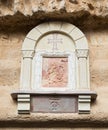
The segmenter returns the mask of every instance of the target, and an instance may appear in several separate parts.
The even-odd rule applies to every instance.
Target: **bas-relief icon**
[[[53,51],[58,50],[58,44],[62,44],[63,43],[62,38],[58,38],[59,34],[52,34],[52,38],[49,38],[48,40],[48,44],[52,44],[52,49]]]
[[[45,87],[66,87],[68,83],[68,58],[55,58],[45,57],[43,58],[42,73],[42,86]]]
[[[50,105],[49,106],[51,107],[49,107],[51,111],[55,111],[59,110],[60,104],[60,98],[49,98],[49,101]]]

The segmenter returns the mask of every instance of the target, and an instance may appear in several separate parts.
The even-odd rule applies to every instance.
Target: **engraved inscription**
[[[43,95],[42,96],[41,95],[37,96],[32,96],[31,99],[31,111],[34,112],[39,112],[46,113],[44,112],[56,113],[60,113],[64,112],[71,113],[69,112],[74,113],[78,112],[78,99],[75,95],[75,97],[62,95],[61,96],[59,95],[60,96],[54,95],[56,96],[46,95],[47,96]]]
[[[48,44],[52,44],[53,45],[52,50],[55,51],[53,50],[58,50],[58,46],[56,46],[60,43],[62,43],[62,38],[58,38],[58,34],[53,34],[52,37],[52,39],[48,39]]]
[[[56,98],[51,98],[49,99],[50,103],[50,109],[53,111],[57,111],[59,109],[59,105],[60,99]]]

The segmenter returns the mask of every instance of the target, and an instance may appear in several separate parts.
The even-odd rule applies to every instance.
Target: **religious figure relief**
[[[42,86],[45,87],[66,87],[68,82],[68,59],[66,58],[43,58],[43,62],[42,73]]]
[[[58,38],[58,34],[53,34],[52,37],[52,39],[48,39],[48,44],[52,44],[52,49],[53,51],[58,50],[58,44],[62,44],[62,38]]]

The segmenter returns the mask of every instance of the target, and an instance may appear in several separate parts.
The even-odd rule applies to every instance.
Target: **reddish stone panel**
[[[36,112],[45,113],[49,112],[52,113],[77,113],[78,111],[78,98],[76,96],[62,95],[40,95],[36,96],[31,96],[31,112],[35,112],[38,113]]]
[[[49,57],[45,58],[47,57],[43,58],[42,73],[42,86],[45,87],[66,87],[68,82],[68,58],[49,58],[51,57],[47,58]]]

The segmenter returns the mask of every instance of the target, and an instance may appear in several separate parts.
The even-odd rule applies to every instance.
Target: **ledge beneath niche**
[[[79,91],[64,91],[66,92],[62,91],[35,91],[25,90],[27,91],[23,90],[17,90],[19,91],[15,91],[11,92],[11,95],[13,99],[17,99],[17,95],[20,94],[25,94],[23,95],[28,94],[32,96],[33,95],[64,95],[77,96],[82,95],[91,96],[91,97],[92,100],[96,100],[97,96],[97,93],[94,91],[81,91],[83,90]]]
[[[97,95],[96,92],[92,91],[58,91],[33,91],[25,90],[27,91],[21,90],[20,91],[16,91],[11,93],[11,95],[13,99],[17,99],[18,105],[18,113],[21,114],[38,113],[72,113],[89,114],[90,112],[90,107],[91,101],[96,99]]]

